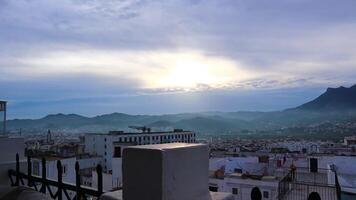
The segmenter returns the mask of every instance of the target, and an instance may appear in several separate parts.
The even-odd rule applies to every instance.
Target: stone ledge
[[[233,195],[229,193],[217,192],[210,192],[210,199],[207,200],[234,200],[234,199]],[[112,192],[108,192],[104,194],[100,197],[100,200],[123,200],[122,195],[122,191],[116,191]]]

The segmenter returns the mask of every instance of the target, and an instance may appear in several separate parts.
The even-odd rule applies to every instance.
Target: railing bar
[[[9,169],[8,174],[11,184],[11,186],[14,186],[14,182],[12,176],[11,169],[10,171]]]
[[[20,154],[16,153],[16,178],[15,185],[18,186],[19,186],[19,178],[20,170],[19,159],[19,155]]]
[[[79,171],[80,167],[78,162],[75,163],[75,167],[76,183],[76,198],[77,200],[81,200],[81,193],[80,180],[80,176]]]
[[[27,171],[28,179],[27,183],[28,187],[31,187],[31,182],[32,168],[31,158],[29,155],[27,158]]]
[[[21,177],[20,180],[20,181],[22,185],[25,185],[24,181]]]
[[[81,187],[81,190],[85,193],[89,194],[89,195],[98,194],[98,190],[97,192],[94,188],[86,187]],[[73,191],[76,191],[76,185],[69,183],[67,183],[63,182],[62,185],[63,188]],[[52,186],[58,187],[59,183],[54,180],[50,179],[46,179],[44,182]],[[36,182],[38,182],[42,183],[42,178],[36,176],[32,176],[32,179]],[[20,173],[20,177],[27,178],[27,175],[25,174]],[[11,173],[13,173],[12,171]],[[96,196],[98,195],[94,195]]]
[[[41,190],[42,193],[46,193],[46,162],[45,158],[42,158],[42,183],[41,181],[42,185]]]
[[[57,192],[58,196],[58,200],[62,200],[62,184],[63,186],[62,179],[62,167],[61,162],[59,159],[57,162],[57,174],[58,188]]]
[[[67,200],[71,200],[71,198],[70,198],[66,189],[63,189],[63,191],[67,199]]]
[[[98,164],[96,168],[98,179],[97,178],[98,186],[97,190],[99,197],[103,192],[103,180],[102,173],[102,169],[101,165]]]
[[[46,185],[47,189],[48,190],[51,197],[54,198],[54,195],[52,191],[51,190],[49,185]]]
[[[57,181],[50,179],[44,179],[42,173],[42,177],[38,176],[29,175],[21,172],[17,173],[16,172],[15,170],[9,170],[8,173],[12,186],[14,183],[13,176],[17,177],[22,180],[31,178],[30,183],[33,188],[38,191],[38,185],[35,183],[40,183],[41,185],[40,192],[42,192],[48,189],[51,196],[60,197],[62,193],[57,190],[56,194],[53,194],[52,189],[51,191],[50,186],[55,186],[53,187],[61,188],[65,194],[68,199],[69,196],[67,190],[74,191],[78,191],[76,185],[68,183],[58,183]],[[81,187],[80,185],[80,189],[79,192],[83,195],[98,197],[103,193],[102,188],[102,181],[98,180],[98,190],[93,189],[95,188],[85,187]],[[100,168],[100,166],[97,171],[99,172],[97,175],[102,176]],[[60,200],[62,199],[57,198]]]
[[[38,191],[38,188],[35,182],[32,183],[36,191]]]

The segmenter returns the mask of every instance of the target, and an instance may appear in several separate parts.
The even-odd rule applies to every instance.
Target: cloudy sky
[[[221,111],[252,110],[278,110],[296,106],[317,96],[328,87],[350,86],[356,83],[356,1],[350,0],[135,0],[0,0],[0,98],[9,101],[9,118],[35,118],[51,113],[76,113],[90,116],[113,112],[122,112],[134,114],[156,114],[220,110]]]

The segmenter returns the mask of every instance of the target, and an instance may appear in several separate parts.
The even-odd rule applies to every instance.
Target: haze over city
[[[122,112],[132,114],[158,114],[209,111],[222,111],[255,110],[264,111],[279,110],[294,107],[313,99],[322,93],[328,87],[351,86],[355,83],[356,43],[354,39],[356,32],[356,2],[351,0],[340,1],[324,0],[305,1],[307,0],[237,1],[226,0],[218,1],[181,0],[159,1],[133,0],[121,1],[68,0],[58,1],[27,1],[23,0],[9,1],[0,1],[0,82],[1,98],[9,100],[9,118],[37,118],[53,113],[76,113],[89,116],[113,112]]]
[[[0,200],[180,200],[356,200],[356,0],[39,0],[0,0]]]

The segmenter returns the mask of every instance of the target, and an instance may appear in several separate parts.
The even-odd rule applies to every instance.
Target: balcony
[[[289,172],[279,183],[279,190],[278,199],[281,200],[341,200],[341,190],[336,172],[336,170],[332,168],[328,169],[317,169],[319,170],[311,173],[309,168],[297,168],[295,172]]]
[[[233,200],[233,195],[226,193],[210,193],[208,189],[208,150],[206,145],[198,144],[170,143],[171,144],[149,145],[135,146],[126,148],[123,153],[123,188],[117,191],[103,191],[102,170],[100,165],[96,167],[98,187],[94,188],[86,187],[81,185],[81,178],[79,172],[80,167],[77,162],[74,168],[76,176],[76,184],[63,182],[63,170],[61,162],[57,160],[57,180],[48,179],[46,175],[46,159],[41,159],[42,165],[41,176],[36,176],[32,174],[31,158],[27,156],[27,169],[24,171],[18,155],[16,155],[16,168],[8,170],[9,179],[12,187],[12,192],[3,195],[4,199],[18,199],[19,197],[27,199],[42,199],[56,199],[60,200],[65,199],[69,200],[76,199],[127,200],[229,200]]]

